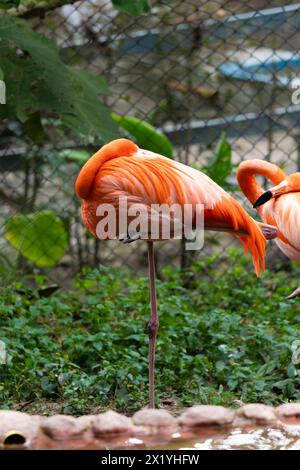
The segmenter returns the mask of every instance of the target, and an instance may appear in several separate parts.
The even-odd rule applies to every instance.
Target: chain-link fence
[[[242,194],[235,189],[234,165],[247,158],[259,158],[285,165],[288,172],[300,169],[300,133],[298,127],[300,110],[298,70],[300,66],[299,39],[300,3],[258,0],[252,2],[221,0],[153,1],[151,12],[144,16],[133,16],[118,10],[115,2],[104,0],[86,0],[71,3],[51,10],[35,8],[21,13],[32,28],[58,44],[64,64],[89,71],[107,83],[110,93],[103,92],[101,99],[105,109],[123,116],[133,116],[163,131],[173,144],[174,158],[200,169],[209,165],[220,136],[225,136],[232,150],[231,175],[226,180],[226,187],[235,192],[234,196],[243,201]],[[34,269],[46,270],[52,263],[51,276],[66,278],[87,264],[125,265],[133,267],[146,266],[146,248],[144,242],[136,242],[135,248],[114,241],[100,242],[90,237],[82,226],[78,201],[74,194],[74,184],[85,149],[91,154],[105,139],[93,139],[75,132],[64,132],[57,114],[41,111],[41,122],[35,122],[35,113],[27,120],[8,118],[0,123],[0,186],[2,235],[0,252],[3,272],[21,270],[29,273]],[[158,249],[159,264],[187,262],[183,244],[178,241],[163,242]],[[224,251],[233,242],[232,238],[208,233],[201,256]],[[26,65],[26,44],[17,51]],[[42,232],[52,230],[47,239],[42,238]],[[18,215],[25,217],[26,229]],[[28,139],[30,132],[34,132],[34,139]],[[44,218],[37,219],[35,214],[42,214]],[[10,82],[5,84],[9,92]]]

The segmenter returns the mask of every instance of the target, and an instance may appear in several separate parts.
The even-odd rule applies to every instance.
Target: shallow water
[[[224,436],[218,436],[202,438],[196,438],[186,441],[182,441],[179,436],[176,443],[176,437],[170,445],[164,446],[164,449],[195,450],[300,450],[300,425],[283,425],[279,428],[274,428],[270,427],[264,428],[258,428],[246,431],[246,429],[236,428],[228,433]]]
[[[49,441],[39,440],[33,446],[29,445],[21,446],[8,446],[5,448],[62,449],[93,450],[118,450],[148,449],[155,450],[300,450],[300,424],[294,425],[281,423],[279,427],[261,427],[249,428],[239,427],[232,429],[223,430],[215,428],[202,428],[187,437],[179,432],[175,432],[170,435],[162,435],[138,437],[130,437],[126,439],[111,438],[109,442],[97,440],[87,442],[79,438],[71,440]]]
[[[178,431],[171,434],[160,434],[143,436],[130,437],[124,440],[116,437],[107,441],[95,440],[91,442],[85,442],[80,439],[52,442],[50,446],[38,444],[35,448],[98,450],[102,449],[111,450],[131,450],[135,449],[168,450],[300,450],[300,424],[286,424],[281,422],[278,426],[262,427],[255,426],[228,428],[226,429],[203,427],[197,430],[182,433]]]

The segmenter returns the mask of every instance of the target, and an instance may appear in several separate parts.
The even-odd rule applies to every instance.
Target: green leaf
[[[232,155],[231,147],[226,138],[226,134],[222,133],[214,151],[211,161],[207,166],[202,169],[206,174],[216,182],[222,186],[225,182],[227,178],[231,173],[232,169],[232,163],[231,159]]]
[[[56,44],[40,34],[33,31],[24,20],[16,18],[0,17],[0,36],[1,66],[4,71],[7,83],[8,103],[5,108],[22,120],[26,120],[28,115],[42,109],[61,112],[66,104],[68,110],[73,111],[73,106],[71,106],[72,92],[66,67],[61,62]]]
[[[62,114],[61,117],[63,122],[77,132],[77,133],[89,136],[94,136],[100,138],[104,141],[114,140],[118,135],[118,128],[112,120],[110,111],[99,100],[95,100],[95,96],[87,89],[82,89],[82,93],[77,96],[76,101],[74,101],[74,112],[67,114]]]
[[[269,375],[275,370],[278,365],[276,361],[269,361],[261,366],[258,370],[256,374],[256,377],[260,378],[261,377],[265,377]]]
[[[96,95],[110,95],[111,93],[107,83],[103,78],[92,74],[88,71],[68,66],[67,68],[71,74],[74,81],[75,78],[75,83],[73,82],[76,86],[76,84],[86,89],[90,89],[88,90]]]
[[[297,371],[294,364],[290,363],[288,367],[287,368],[287,375],[289,378],[293,378],[297,375]]]
[[[56,214],[48,210],[44,210],[36,214],[22,215],[17,215],[9,219],[5,225],[5,236],[12,246],[18,250],[23,256],[31,261],[38,266],[43,267],[51,267],[55,265],[64,254],[68,244],[68,234],[62,221],[58,218]]]
[[[102,78],[94,76],[86,71],[70,67],[68,67],[71,77],[72,83],[77,93],[74,99],[74,111],[69,114],[62,114],[62,121],[81,134],[99,137],[106,141],[114,139],[118,136],[118,129],[111,117],[111,114],[107,107],[97,99],[99,95],[109,95],[109,89],[106,83]]]
[[[126,116],[120,116],[114,113],[112,115],[113,120],[118,123],[119,126],[124,129],[134,138],[135,138],[139,146],[143,148],[163,155],[167,157],[172,158],[173,150],[172,145],[168,138],[148,123],[140,120],[134,117]]]
[[[44,132],[43,127],[41,121],[40,113],[39,112],[35,112],[29,116],[29,119],[25,122],[25,126],[26,132],[29,137],[32,141],[34,143],[37,145],[42,145],[44,141]]]
[[[151,4],[150,0],[112,0],[112,2],[114,6],[117,10],[137,16],[140,16],[149,14],[151,10]]]
[[[104,80],[89,73],[66,65],[61,61],[58,48],[55,42],[32,30],[27,23],[19,18],[5,17],[1,16],[0,21],[0,45],[1,67],[4,72],[7,85],[7,105],[0,108],[0,119],[7,118],[18,119],[22,122],[26,122],[33,113],[40,112],[49,112],[58,114],[63,122],[78,133],[107,141],[117,137],[117,127],[111,118],[110,112],[100,99],[100,95],[109,93],[108,86]]]
[[[91,154],[90,152],[84,149],[64,149],[59,152],[59,156],[62,158],[67,160],[76,162],[82,165],[90,158]]]

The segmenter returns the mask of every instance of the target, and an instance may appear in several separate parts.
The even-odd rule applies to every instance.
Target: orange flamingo
[[[300,261],[300,239],[299,235],[300,217],[300,173],[295,173],[289,176],[279,167],[271,163],[257,159],[242,162],[238,167],[237,178],[242,191],[257,210],[260,216],[263,221],[278,228],[278,235],[275,241],[282,252],[289,258],[293,260]],[[260,175],[269,179],[275,185],[266,191],[257,182],[256,175]],[[291,299],[300,296],[300,286],[286,298]]]
[[[150,219],[153,215],[152,204],[178,204],[182,207],[187,204],[191,205],[193,210],[192,217],[194,221],[198,204],[202,204],[204,208],[204,228],[231,233],[240,239],[245,249],[250,251],[257,276],[264,268],[265,238],[274,238],[278,232],[275,228],[264,224],[257,224],[234,199],[208,177],[197,170],[152,152],[140,149],[132,142],[126,139],[118,139],[104,146],[91,157],[82,168],[76,182],[75,189],[77,194],[82,200],[82,216],[83,222],[90,232],[99,237],[97,230],[97,224],[103,219],[103,215],[97,215],[97,208],[102,204],[109,204],[116,209],[116,215],[120,210],[120,200],[126,199],[128,207],[126,225],[128,229],[130,219],[128,215],[131,207],[135,204],[146,210],[146,217]],[[155,407],[154,387],[155,344],[159,322],[157,311],[153,242],[162,238],[162,234],[151,238],[151,234],[147,233],[148,256],[150,284],[151,316],[149,327],[149,382],[150,408]],[[125,233],[121,231],[120,223],[116,223],[116,237],[127,243],[135,240],[141,237],[141,233]],[[173,238],[176,232],[172,232],[169,238]],[[158,217],[160,225],[163,218]],[[102,238],[110,238],[106,235]]]

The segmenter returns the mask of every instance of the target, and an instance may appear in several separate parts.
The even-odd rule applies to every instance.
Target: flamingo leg
[[[159,323],[157,308],[157,303],[155,281],[155,270],[154,253],[153,242],[148,240],[148,258],[149,270],[150,290],[151,312],[151,318],[149,324],[149,390],[150,408],[155,408],[155,387],[154,383],[155,363],[155,347],[156,339]]]

